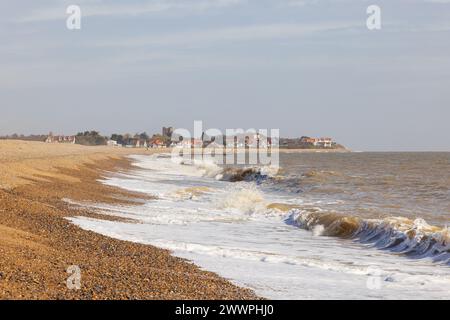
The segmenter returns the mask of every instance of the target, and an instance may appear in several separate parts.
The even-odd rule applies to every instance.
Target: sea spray
[[[234,186],[228,190],[226,197],[217,202],[217,207],[223,209],[229,209],[236,210],[243,213],[248,214],[259,213],[267,211],[267,203],[264,198],[261,192],[254,186],[246,184],[247,185]]]

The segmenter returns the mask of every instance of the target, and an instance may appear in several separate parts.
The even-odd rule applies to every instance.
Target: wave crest
[[[220,175],[219,174],[216,178],[220,180],[232,182],[240,182],[244,181],[251,182],[249,181],[261,182],[268,179],[274,177],[278,173],[279,169],[274,167],[258,167],[242,168],[230,167],[228,168],[224,168]]]
[[[446,264],[450,264],[450,229],[446,227],[442,228],[429,225],[425,220],[420,218],[413,220],[401,217],[392,217],[381,219],[364,219],[352,216],[346,216],[334,213],[324,212],[318,209],[305,210],[293,209],[287,221],[287,222],[307,230],[314,231],[317,226],[323,226],[320,235],[354,239],[363,243],[372,244],[375,248],[386,250],[416,258],[422,258],[429,257],[434,261]]]

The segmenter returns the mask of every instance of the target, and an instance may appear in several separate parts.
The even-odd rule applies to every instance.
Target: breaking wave
[[[206,177],[221,181],[234,182],[225,193],[217,197],[211,196],[223,188],[223,184],[218,184],[219,188],[204,186],[190,186],[174,191],[177,200],[204,200],[213,199],[214,208],[227,213],[232,212],[231,218],[250,219],[255,216],[280,216],[287,217],[286,222],[312,232],[314,236],[328,236],[355,240],[373,247],[414,258],[431,258],[434,262],[450,265],[450,228],[431,226],[422,218],[391,217],[379,219],[369,219],[378,216],[378,212],[365,217],[336,213],[332,210],[351,213],[353,209],[334,207],[333,202],[342,200],[331,197],[357,186],[359,191],[370,183],[384,184],[395,180],[391,175],[370,181],[366,178],[343,172],[326,170],[295,171],[294,174],[285,174],[277,167],[224,167],[207,160],[182,161],[175,163],[163,159],[153,158],[138,167],[162,173],[164,178],[173,175],[176,179],[180,174],[183,178],[190,177]],[[325,205],[322,200],[318,201],[313,197],[307,205],[318,205],[323,208],[306,208],[302,201],[285,201],[285,198],[276,198],[279,194],[284,195],[291,192],[305,192],[305,197],[300,199],[308,199],[307,196],[319,192],[331,198]],[[268,193],[274,189],[279,193]],[[238,182],[257,182],[252,184]]]
[[[233,182],[252,182],[261,183],[268,180],[274,180],[279,179],[278,173],[281,170],[277,167],[264,166],[260,167],[248,167],[244,168],[230,167],[224,168],[221,173],[217,175],[216,179],[224,181]]]
[[[243,184],[243,185],[238,184],[233,186],[227,190],[226,195],[214,203],[214,207],[219,209],[233,212],[243,214],[248,217],[254,216],[258,217],[267,216],[276,217],[285,216],[288,211],[296,207],[292,205],[279,203],[271,203],[259,189],[254,185]]]
[[[200,176],[214,178],[217,180],[232,182],[249,182],[253,181],[257,182],[261,182],[265,180],[276,176],[279,171],[278,167],[263,166],[245,167],[224,167],[217,164],[213,161],[200,159],[190,160],[176,159],[172,162],[180,167],[182,171],[184,167],[184,173],[194,170]]]
[[[247,187],[245,187],[230,190],[226,197],[220,200],[217,206],[222,209],[232,209],[248,214],[258,213],[265,212],[267,205],[262,193],[255,188]]]
[[[413,220],[401,217],[392,217],[381,219],[364,219],[352,216],[346,216],[322,211],[319,209],[304,210],[296,209],[291,210],[286,222],[311,231],[316,235],[331,236],[357,240],[363,243],[370,244],[379,249],[386,250],[399,254],[414,258],[430,258],[435,262],[450,265],[450,228],[446,227],[442,228],[429,225],[425,220],[420,218]]]
[[[271,186],[280,191],[292,193],[299,193],[309,189],[313,186],[317,186],[319,184],[338,177],[343,177],[343,175],[337,172],[329,171],[310,171],[298,176],[287,176],[282,174],[282,169],[271,167],[249,167],[245,168],[229,167],[223,169],[220,173],[216,175],[216,179],[219,180],[231,182],[255,182],[258,184],[266,183],[267,185]]]
[[[225,168],[220,175],[218,179],[225,181],[234,182],[249,181],[253,181],[260,182],[266,180],[268,177],[268,175],[263,173],[262,172],[261,168],[255,167],[253,168]]]

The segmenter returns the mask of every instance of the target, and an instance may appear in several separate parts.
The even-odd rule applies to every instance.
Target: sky
[[[0,2],[0,135],[16,133],[30,134],[47,133],[70,134],[87,130],[97,130],[104,134],[119,133],[160,132],[163,125],[192,130],[194,120],[202,120],[205,128],[279,129],[282,137],[328,136],[354,150],[373,151],[450,151],[450,0],[129,0],[125,1],[109,0],[5,0]],[[68,5],[78,5],[81,9],[81,30],[69,30],[66,26]],[[369,30],[366,25],[368,6],[374,4],[381,8],[381,30]]]

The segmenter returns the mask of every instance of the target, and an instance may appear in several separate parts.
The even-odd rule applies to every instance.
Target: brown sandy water
[[[282,179],[275,188],[289,192],[297,193],[307,203],[335,213],[362,218],[375,219],[391,217],[402,217],[412,219],[423,218],[430,224],[443,227],[450,221],[450,153],[332,153],[328,154],[318,153],[281,154],[281,165],[283,169]]]

